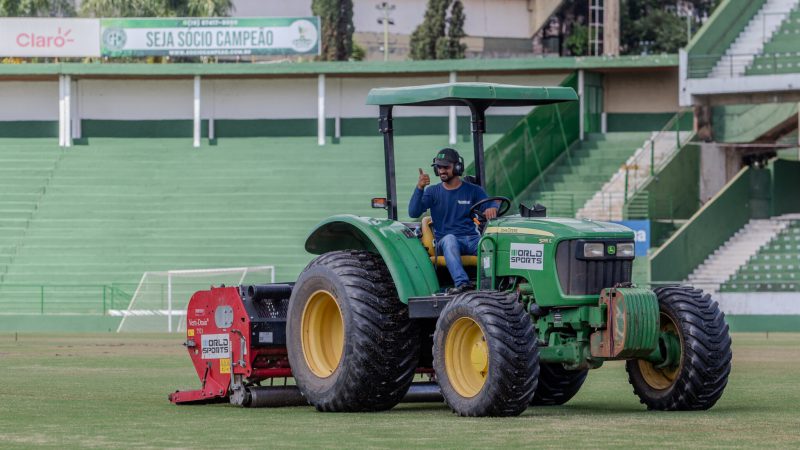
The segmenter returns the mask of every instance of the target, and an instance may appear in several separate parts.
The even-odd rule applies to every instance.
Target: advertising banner
[[[101,19],[101,52],[103,56],[113,57],[124,56],[214,56],[287,55],[318,55],[320,50],[319,17],[304,17],[300,18],[201,18]]]
[[[650,245],[650,221],[646,220],[628,220],[626,221],[616,221],[616,223],[623,225],[631,229],[635,232],[635,256],[647,256]]]
[[[100,57],[99,29],[100,25],[98,19],[40,18],[0,18],[0,57]]]

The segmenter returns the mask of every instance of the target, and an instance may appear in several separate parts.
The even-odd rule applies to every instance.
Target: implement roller
[[[309,404],[296,385],[285,384],[292,375],[286,347],[286,316],[288,304],[294,283],[213,288],[195,293],[187,306],[187,338],[184,344],[201,381],[201,388],[197,390],[177,391],[169,395],[169,400],[176,404],[201,404],[229,402],[244,407],[271,407],[304,406]],[[412,383],[402,402],[443,402],[438,385],[434,382]]]

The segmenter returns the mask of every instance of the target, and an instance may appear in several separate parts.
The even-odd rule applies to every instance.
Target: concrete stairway
[[[653,133],[636,151],[584,205],[577,212],[576,217],[600,220],[624,220],[623,213],[625,198],[625,189],[626,167],[628,174],[628,199],[650,178],[650,167],[652,162],[657,171],[674,155],[679,147],[676,139],[680,138],[680,146],[684,145],[691,139],[693,132],[681,132],[679,136],[674,131],[663,131],[657,133]]]
[[[789,221],[774,219],[754,219],[750,221],[712,254],[690,274],[686,282],[709,293],[716,293],[719,289],[720,285],[733,275],[743,265],[762,247],[768,243],[779,233],[788,226]]]
[[[782,23],[788,16],[790,11],[797,6],[799,0],[767,0],[762,7],[751,20],[715,66],[709,76],[713,78],[725,78],[742,76],[747,68],[751,65],[756,55],[762,52],[765,44],[780,27]]]
[[[540,177],[535,180],[516,198],[526,204],[536,201],[548,207],[548,216],[561,217],[575,217],[575,212],[585,204],[635,151],[650,136],[650,132],[616,132],[603,134],[587,134],[585,140],[558,161]]]

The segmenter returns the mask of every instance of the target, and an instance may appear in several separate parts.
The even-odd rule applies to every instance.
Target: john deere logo
[[[437,155],[437,159],[445,159],[445,154],[443,153],[441,153]]]
[[[616,248],[614,245],[610,245],[607,247],[607,251],[609,255],[614,255],[616,252]]]

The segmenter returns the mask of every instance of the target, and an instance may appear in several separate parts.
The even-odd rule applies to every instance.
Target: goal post
[[[116,332],[166,332],[180,331],[185,328],[186,308],[193,292],[206,289],[212,286],[236,286],[244,284],[262,284],[275,282],[274,265],[262,266],[201,269],[188,269],[144,272],[126,310],[109,310],[109,315],[122,317]],[[177,316],[177,326],[174,325]]]

